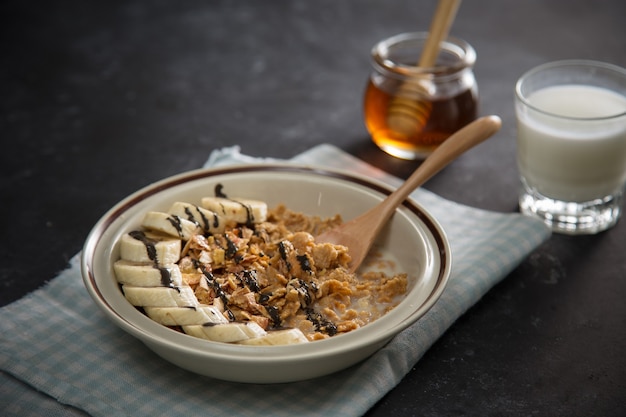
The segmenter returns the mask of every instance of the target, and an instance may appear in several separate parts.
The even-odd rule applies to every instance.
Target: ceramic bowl
[[[214,195],[215,186],[220,184],[228,196],[265,200],[270,208],[282,202],[292,210],[325,217],[339,213],[345,221],[355,217],[382,200],[391,191],[387,186],[364,177],[318,167],[264,164],[191,171],[162,180],[133,193],[109,210],[96,224],[87,238],[82,253],[82,269],[84,284],[98,307],[118,326],[162,357],[180,367],[199,374],[230,381],[254,383],[280,383],[314,378],[341,370],[367,358],[387,343],[398,333],[416,321],[430,309],[444,290],[451,269],[451,254],[446,235],[436,220],[415,202],[408,200],[399,208],[383,230],[376,244],[388,256],[395,259],[399,272],[407,272],[409,279],[407,294],[399,305],[379,319],[357,330],[320,341],[286,346],[249,346],[212,342],[174,331],[151,320],[126,300],[116,280],[112,265],[119,257],[118,239],[125,233],[139,227],[143,215],[150,210],[167,210],[174,201],[182,201],[199,204],[202,197]]]

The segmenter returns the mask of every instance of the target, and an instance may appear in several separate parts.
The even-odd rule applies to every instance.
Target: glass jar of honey
[[[380,42],[373,47],[371,53],[373,70],[370,76],[364,98],[364,114],[366,127],[377,146],[393,156],[404,159],[421,159],[427,156],[450,135],[475,119],[478,114],[478,89],[473,71],[476,55],[475,50],[463,40],[451,37],[442,42],[436,63],[433,67],[418,67],[418,61],[428,36],[427,32],[415,32],[396,35]]]

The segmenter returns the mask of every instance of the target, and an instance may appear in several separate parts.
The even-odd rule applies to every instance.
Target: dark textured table
[[[406,177],[418,164],[388,157],[370,143],[362,122],[361,99],[369,69],[369,49],[377,40],[402,32],[427,29],[435,1],[305,0],[253,1],[70,1],[4,0],[0,5],[0,81],[1,199],[0,304],[11,303],[54,277],[80,249],[90,228],[109,207],[134,190],[166,176],[202,166],[212,149],[238,144],[246,154],[288,158],[319,143],[329,142],[400,177]],[[369,412],[370,416],[532,415],[543,416],[626,416],[626,221],[622,220],[614,229],[595,236],[570,237],[554,235],[455,324],[400,383]],[[475,70],[481,93],[481,114],[499,114],[504,126],[494,138],[463,156],[430,181],[425,187],[453,201],[486,209],[507,212],[517,211],[513,97],[513,84],[523,71],[546,61],[571,58],[597,59],[626,67],[626,3],[622,0],[495,1],[475,0],[463,2],[451,33],[472,43],[479,55]]]

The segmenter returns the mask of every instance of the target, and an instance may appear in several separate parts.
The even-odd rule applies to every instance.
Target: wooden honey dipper
[[[415,135],[426,123],[432,109],[432,103],[427,100],[419,100],[414,98],[426,95],[426,89],[421,82],[423,78],[418,75],[410,78],[400,86],[391,100],[387,115],[387,125],[394,131],[409,136]],[[441,42],[447,38],[448,33],[460,4],[460,0],[439,0],[430,28],[429,33],[417,66],[421,68],[430,68],[435,66]]]

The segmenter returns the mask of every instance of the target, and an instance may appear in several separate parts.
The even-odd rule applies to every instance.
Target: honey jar
[[[371,49],[371,61],[373,67],[364,96],[364,115],[366,127],[377,146],[389,154],[402,159],[422,159],[426,157],[453,133],[475,119],[478,114],[478,89],[473,70],[476,54],[471,45],[461,39],[449,37],[441,43],[438,57],[435,66],[428,68],[418,67],[417,63],[428,36],[426,32],[398,34],[378,43]]]

